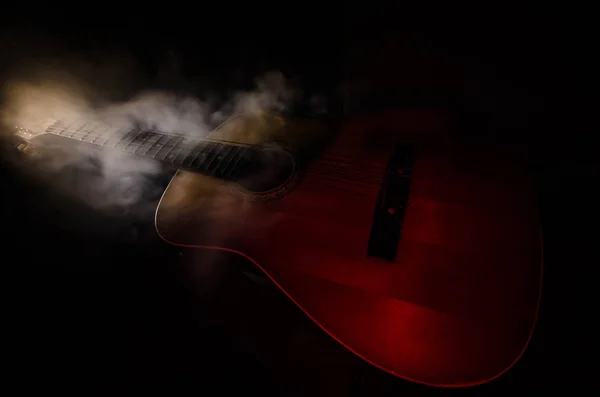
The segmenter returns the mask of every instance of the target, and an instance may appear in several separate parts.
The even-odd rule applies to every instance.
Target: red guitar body
[[[287,190],[266,200],[245,199],[241,190],[209,177],[180,170],[170,183],[156,212],[156,229],[169,244],[232,251],[251,260],[320,327],[355,354],[378,367],[401,378],[430,385],[452,387],[474,385],[488,381],[507,371],[525,350],[535,325],[541,288],[542,258],[540,228],[534,199],[524,161],[518,150],[504,145],[477,144],[445,134],[452,120],[440,112],[420,110],[391,110],[347,119],[321,156],[310,163]],[[395,260],[386,260],[367,255],[377,198],[381,191],[385,167],[395,141],[410,141],[416,149],[409,194]],[[293,142],[303,141],[327,132],[274,117],[255,121],[235,121],[215,131],[213,137],[254,142],[266,135]]]

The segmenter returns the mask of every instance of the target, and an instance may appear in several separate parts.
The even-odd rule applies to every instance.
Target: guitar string
[[[379,171],[387,167],[383,164],[370,161],[355,157],[349,157],[326,153],[317,161],[311,165],[314,172],[310,175],[315,175],[319,174],[327,176],[331,181],[339,180],[360,185],[365,183],[375,185],[381,185],[383,177]],[[201,142],[218,145],[221,142],[225,142],[230,143],[236,146],[255,147],[260,147],[262,146],[221,140],[212,140],[161,133],[149,131],[137,131],[137,134],[130,140],[124,140],[133,130],[128,132],[118,139],[115,145],[116,146],[120,143],[125,143],[124,152],[130,145],[136,146],[130,154],[141,154],[137,151],[146,145],[148,146],[142,155],[146,155],[155,144],[159,146],[158,151],[152,156],[156,156],[159,152],[165,148],[170,148],[170,150],[177,146],[179,150],[178,154],[171,159],[176,160],[179,154],[186,149],[190,151],[179,165],[183,165],[187,159],[199,145]],[[94,128],[85,132],[79,133],[82,127],[72,132],[66,128],[59,129],[57,126],[51,126],[45,131],[61,136],[65,133],[71,132],[68,137],[82,141],[91,134]],[[365,165],[369,165],[372,167],[353,167],[349,169],[341,168],[325,170],[317,168],[317,165],[327,165],[331,164],[338,165],[352,159],[356,159]],[[182,140],[186,138],[198,141],[194,145],[168,145],[171,136]],[[103,143],[97,144],[103,146],[114,138],[114,130],[112,135],[105,139]],[[157,140],[150,141],[149,145],[145,143],[151,134],[156,134]],[[142,142],[135,142],[136,138],[140,135],[146,133]],[[157,143],[165,136],[168,136],[167,141],[162,144]],[[212,157],[209,167],[219,155],[218,153]],[[93,143],[98,139],[98,135],[97,137],[86,143]],[[231,148],[226,155],[221,158],[225,158],[230,154]],[[352,178],[349,182],[344,176],[348,176]],[[213,149],[212,147],[208,155],[212,154]],[[190,166],[191,165],[195,159],[191,159]],[[218,149],[222,152],[222,146]],[[228,160],[229,165],[232,159]]]
[[[378,187],[382,182],[373,182],[357,180],[355,175],[351,175],[354,179],[349,180],[342,177],[345,173],[338,173],[338,175],[330,175],[322,170],[311,173],[311,178],[305,180],[303,185],[320,189],[325,188],[352,193],[372,198],[376,198],[377,194],[363,184],[369,184]],[[62,132],[70,132],[68,137],[77,140],[81,140],[90,135],[90,131],[83,133],[78,133],[80,129],[71,132],[64,129],[55,135],[64,136]],[[125,144],[124,149],[128,148],[135,140],[137,136],[130,140],[124,140],[125,135],[118,139],[115,146],[120,143]],[[135,154],[142,146],[148,138],[147,135],[133,150],[130,154]],[[160,147],[156,154],[161,150],[165,148],[173,149],[178,145],[169,145],[165,144]],[[105,146],[113,137],[111,136],[102,143],[98,143],[99,146]],[[161,139],[160,135],[155,141],[151,142],[149,148]],[[218,154],[214,155],[207,168],[208,169]],[[188,146],[188,149],[192,149],[197,148],[197,144],[193,146]],[[200,138],[194,138],[199,141],[211,143]],[[229,164],[233,159],[230,159],[224,169],[225,170]],[[181,138],[181,136],[169,135],[171,137]],[[182,164],[187,160],[188,154],[184,159]],[[52,133],[52,129],[50,128],[46,131]],[[88,142],[89,143],[95,141],[97,137]],[[338,160],[341,156],[333,156]],[[332,162],[338,164],[339,160]],[[172,158],[176,159],[177,155]],[[144,153],[148,153],[147,149]],[[194,160],[193,158],[190,165]]]
[[[143,133],[154,134],[160,136],[172,137],[179,138],[179,137],[190,140],[194,140],[199,142],[214,143],[225,143],[237,146],[244,146],[249,147],[264,148],[264,145],[237,142],[213,138],[208,138],[192,137],[155,131],[149,129],[137,131],[139,136]],[[113,139],[113,135],[107,138],[105,138],[104,143],[96,143],[97,136],[90,141],[84,141],[85,136],[89,136],[89,132],[80,137],[78,131],[79,130],[73,131],[71,135],[63,135],[63,132],[70,132],[73,130],[52,125],[46,129],[46,132],[61,136],[80,140],[87,143],[92,143],[104,146],[106,142],[108,142]],[[386,167],[383,164],[355,156],[343,156],[330,153],[325,153],[322,157],[332,157],[346,160],[357,159],[365,163],[378,167]],[[130,130],[119,139],[120,142],[130,133],[136,130]],[[194,149],[197,145],[185,146],[183,147],[189,149]],[[120,131],[118,130],[112,129],[113,134]],[[130,141],[122,141],[126,143]]]
[[[160,137],[156,140],[152,141],[148,144],[144,142],[135,142],[135,139],[129,140],[124,140],[127,134],[117,140],[117,144],[121,143],[127,145],[138,145],[131,154],[141,155],[145,155],[150,148],[155,144],[160,146],[159,150],[166,148],[176,147],[189,150],[197,149],[200,143],[205,143],[209,145],[223,143],[230,144],[234,146],[264,148],[264,146],[209,138],[208,139],[175,135],[171,135],[162,133],[153,133]],[[322,162],[326,161],[330,163],[340,164],[346,161],[355,159],[366,165],[379,168],[386,168],[383,164],[352,156],[341,156],[325,152],[318,162]],[[49,128],[47,132],[60,136],[71,138],[87,143],[92,143],[100,146],[104,146],[114,138],[112,136],[108,138],[104,138],[104,142],[100,142],[96,143],[98,136],[90,141],[84,141],[83,138],[90,135],[87,133],[74,133],[67,136],[62,134],[63,130],[59,132],[55,132],[53,128]],[[191,145],[179,144],[172,145],[167,142],[159,143],[160,138],[165,136],[197,141],[197,142]],[[146,145],[148,146],[143,154],[136,151]],[[342,159],[340,161],[333,159]]]
[[[119,149],[126,153],[145,156],[149,156],[156,160],[165,161],[174,163],[182,153],[187,153],[177,165],[184,166],[190,156],[195,153],[196,155],[189,163],[188,167],[191,167],[193,163],[199,155],[198,147],[201,142],[215,146],[208,149],[202,161],[198,165],[198,169],[206,160],[211,159],[207,166],[207,173],[216,158],[222,159],[226,158],[232,153],[234,147],[247,147],[250,145],[241,145],[233,143],[225,154],[221,155],[224,146],[214,140],[204,140],[200,138],[194,138],[197,142],[191,146],[179,143],[185,139],[191,139],[183,136],[157,133],[149,132],[140,143],[135,141],[143,133],[149,131],[140,131],[130,139],[125,139],[132,131],[128,132],[121,137],[115,136],[114,131],[112,136],[102,138],[102,143],[97,139],[101,136],[94,137],[91,141],[84,141],[85,137],[89,136],[89,133],[82,134],[76,131],[67,135],[68,129],[53,127],[49,127],[46,132],[100,146],[106,146],[112,140],[117,140],[114,144],[114,148],[120,145],[125,145]],[[157,139],[146,142],[149,138],[151,134],[157,135]],[[223,172],[225,173],[232,159],[223,166]],[[148,154],[155,144],[157,150],[151,155]],[[177,148],[177,154],[170,156],[172,150]],[[167,141],[159,143],[161,139],[167,135]],[[157,157],[164,149],[168,149],[162,156]],[[177,140],[173,143],[169,143],[172,137]],[[217,172],[219,166],[217,165],[213,171]],[[239,149],[234,156],[241,154]],[[215,148],[220,150],[214,154]],[[139,154],[140,149],[144,151]],[[133,147],[133,151],[128,149]]]
[[[382,184],[382,175],[377,175],[376,177],[367,179],[358,178],[357,172],[345,172],[340,170],[336,171],[319,169],[309,175],[314,178],[318,178],[316,181],[306,180],[305,184],[309,186],[322,187],[326,184],[330,189],[332,183],[337,183],[343,185],[337,189],[370,196],[375,196],[369,193],[369,187],[364,185],[371,185],[373,188],[378,187]],[[223,176],[229,176],[235,167],[233,167],[227,172],[227,166],[233,159],[232,157],[223,169]],[[213,156],[211,161],[207,167],[207,171],[218,156],[218,153]],[[187,161],[189,154],[182,159],[181,166]],[[136,153],[141,145],[134,149],[132,153]],[[77,134],[73,133],[70,136],[75,138]],[[128,148],[131,141],[125,143]],[[231,150],[231,148],[224,157],[225,159]],[[218,171],[218,165],[216,166],[214,171]],[[190,165],[193,163],[194,159],[191,160]],[[343,177],[348,175],[348,179]],[[173,159],[178,158],[175,155]],[[238,158],[236,163],[240,160]]]
[[[196,149],[199,143],[214,144],[225,143],[237,146],[264,148],[264,146],[230,141],[220,140],[212,138],[205,139],[205,138],[188,137],[176,135],[172,135],[155,133],[159,138],[153,141],[149,141],[149,144],[144,142],[149,138],[145,137],[141,142],[134,142],[137,136],[130,140],[125,140],[126,134],[122,137],[118,139],[116,143],[120,143],[128,145],[138,145],[131,154],[143,155],[147,152],[137,154],[137,150],[146,145],[150,148],[156,144],[163,148],[169,148],[172,146],[180,147],[184,149]],[[114,137],[105,138],[104,142],[100,143],[96,143],[97,137],[89,141],[83,141],[84,137],[90,135],[86,133],[73,133],[67,136],[62,134],[62,130],[58,133],[50,129],[46,131],[59,136],[70,138],[81,141],[85,143],[92,143],[97,145],[104,146]],[[377,167],[386,167],[380,163],[374,162],[357,157],[341,156],[329,153],[324,153],[322,158],[326,158],[330,157],[334,159],[341,159],[341,161],[337,160],[330,161],[338,164],[348,160],[355,159],[372,166]],[[158,143],[163,136],[178,138],[197,141],[197,142],[191,145],[179,144],[172,145],[167,142],[163,143]]]

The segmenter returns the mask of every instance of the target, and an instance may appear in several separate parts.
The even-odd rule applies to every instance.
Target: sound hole
[[[270,148],[264,148],[262,149],[249,151],[243,163],[238,184],[243,188],[251,192],[259,193],[273,190],[286,183],[294,173],[294,159],[290,154],[280,149]]]

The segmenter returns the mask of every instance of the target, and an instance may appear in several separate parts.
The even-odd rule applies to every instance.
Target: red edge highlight
[[[539,293],[536,312],[529,336],[521,351],[509,366],[494,376],[488,379],[474,382],[465,383],[441,384],[431,383],[415,379],[402,375],[396,373],[369,360],[351,348],[329,331],[322,325],[289,294],[277,282],[269,273],[265,271],[259,263],[252,258],[242,252],[229,248],[214,246],[207,246],[175,243],[165,238],[160,232],[157,224],[158,210],[163,199],[169,187],[177,175],[178,171],[173,177],[167,186],[160,199],[155,212],[155,219],[154,223],[156,232],[161,239],[167,243],[178,247],[223,251],[237,254],[252,262],[256,266],[298,307],[317,325],[332,338],[343,346],[348,350],[366,362],[379,369],[390,374],[405,380],[431,387],[450,388],[463,388],[477,386],[493,381],[506,373],[520,360],[527,348],[531,340],[538,320],[539,310],[542,294],[543,266],[543,242],[541,228],[540,229],[540,249],[541,255],[540,280]],[[539,222],[539,212],[536,205],[537,218]]]

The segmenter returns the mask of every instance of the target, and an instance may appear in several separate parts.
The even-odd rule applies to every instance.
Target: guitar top
[[[452,138],[448,132],[453,117],[437,110],[399,109],[352,117],[344,121],[334,133],[316,123],[300,123],[270,115],[255,117],[237,116],[214,131],[209,138],[237,141],[253,146],[258,138],[292,142],[289,146],[277,144],[262,166],[246,173],[244,178],[272,181],[250,190],[250,184],[182,170],[177,173],[166,190],[156,212],[156,230],[165,241],[178,245],[235,252],[252,261],[294,302],[327,333],[363,359],[396,376],[424,384],[448,387],[468,386],[487,382],[508,370],[525,351],[536,320],[541,289],[542,255],[539,219],[522,151],[512,146],[495,144],[478,144]],[[274,169],[278,179],[265,171]]]

